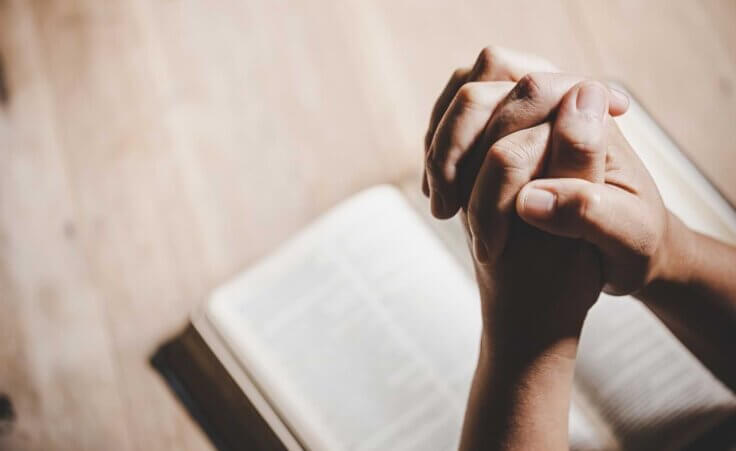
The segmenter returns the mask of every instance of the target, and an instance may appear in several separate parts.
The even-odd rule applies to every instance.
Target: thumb
[[[632,194],[617,188],[573,178],[561,178],[559,179],[539,179],[526,184],[517,196],[516,207],[517,212],[524,221],[537,228],[555,235],[573,238],[580,238],[593,244],[606,254],[615,255],[644,238],[637,236],[631,225],[640,222],[643,216],[641,201]]]
[[[552,131],[550,156],[547,169],[547,177],[572,177],[600,183],[604,180],[606,153],[605,132],[610,117],[607,113],[609,108],[609,95],[605,86],[596,81],[584,81],[576,85],[566,93],[560,103]]]

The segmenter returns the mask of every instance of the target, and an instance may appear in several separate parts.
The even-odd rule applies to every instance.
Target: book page
[[[449,450],[457,447],[469,386],[477,358],[480,330],[480,309],[476,285],[469,274],[456,263],[441,242],[416,215],[396,188],[378,187],[363,192],[334,209],[266,260],[214,293],[208,315],[261,390],[305,448],[314,450],[371,449],[423,450]],[[574,440],[581,449],[598,449],[601,442],[583,414],[577,411],[571,416]]]
[[[604,419],[610,425],[624,449],[677,449],[713,427],[729,413],[736,413],[736,401],[731,393],[703,367],[689,351],[676,339],[648,309],[631,297],[615,298],[604,294],[588,314],[581,340],[576,368],[576,382]]]

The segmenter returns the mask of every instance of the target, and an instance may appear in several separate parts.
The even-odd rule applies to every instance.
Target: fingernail
[[[488,254],[487,249],[485,245],[481,240],[474,236],[473,237],[473,250],[476,260],[480,263],[486,263],[488,259]]]
[[[589,114],[595,118],[602,119],[607,110],[607,94],[603,87],[595,83],[589,83],[583,85],[580,89],[577,96],[576,105],[579,111]]]
[[[628,107],[628,106],[630,102],[629,96],[624,92],[615,88],[610,88],[610,90],[611,94],[615,97],[621,102]]]
[[[529,188],[524,193],[524,197],[522,200],[522,208],[525,216],[527,216],[542,219],[549,217],[555,208],[556,196],[552,193],[548,191],[534,188]]]

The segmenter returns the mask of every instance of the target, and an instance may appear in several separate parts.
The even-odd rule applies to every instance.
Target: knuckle
[[[556,219],[560,226],[572,233],[574,237],[586,239],[590,229],[589,224],[592,219],[592,214],[596,206],[600,199],[597,193],[589,189],[583,189],[563,201]]]
[[[604,146],[599,145],[599,137],[588,130],[575,125],[574,127],[562,127],[558,129],[558,137],[561,148],[562,158],[574,168],[582,167],[587,165],[592,161],[605,157],[606,152]]]
[[[510,139],[495,142],[488,151],[487,159],[488,157],[494,166],[506,168],[523,168],[526,160],[525,153],[522,145]]]
[[[513,91],[515,99],[524,99],[533,101],[542,97],[543,92],[541,75],[537,73],[527,73],[518,81]]]
[[[458,68],[453,71],[453,72],[451,76],[451,80],[459,81],[465,79],[467,75],[467,69],[463,68]]]
[[[600,202],[600,197],[598,193],[588,189],[582,191],[576,196],[574,214],[575,218],[579,221],[586,222],[590,220],[592,216],[592,213]]]
[[[594,157],[602,152],[593,140],[582,138],[584,139],[570,140],[568,146],[568,147],[573,155],[578,155],[581,157]]]
[[[591,163],[589,162],[596,160],[598,153],[596,147],[587,142],[574,142],[567,146],[566,159],[566,163],[569,163],[571,167],[575,168],[586,167]]]
[[[458,91],[456,95],[457,102],[464,108],[470,108],[481,107],[486,103],[485,98],[485,93],[483,85],[479,83],[471,82],[463,85]]]
[[[497,47],[490,45],[483,48],[480,52],[477,58],[475,66],[477,71],[484,72],[490,69],[498,62],[499,52]]]

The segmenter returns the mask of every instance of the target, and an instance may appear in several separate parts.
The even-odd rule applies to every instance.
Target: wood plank
[[[89,276],[100,290],[96,300],[105,313],[106,328],[114,347],[115,372],[120,381],[126,409],[119,416],[119,422],[128,425],[128,440],[138,449],[199,449],[209,444],[179,407],[150,367],[147,357],[168,329],[175,328],[184,321],[192,298],[181,295],[187,288],[196,293],[197,274],[182,274],[176,259],[186,253],[184,260],[198,261],[197,233],[185,227],[192,222],[187,215],[177,216],[177,207],[186,206],[186,199],[178,197],[178,175],[167,162],[167,135],[159,127],[163,113],[150,86],[145,56],[146,45],[131,3],[103,3],[92,1],[34,3],[31,12],[38,25],[38,38],[52,94],[53,110],[59,124],[60,151],[66,162],[78,213],[78,226]],[[172,249],[169,230],[176,227],[169,221],[178,221],[189,236],[185,247]],[[82,429],[90,428],[90,424],[83,421],[78,426]]]
[[[1,278],[3,285],[4,308],[0,321],[4,333],[2,363],[0,367],[0,390],[6,393],[13,403],[17,421],[1,443],[11,449],[130,449],[126,421],[106,421],[124,416],[124,403],[120,391],[117,365],[105,322],[105,314],[97,300],[100,293],[88,275],[88,267],[78,239],[76,206],[56,133],[58,125],[53,113],[42,59],[39,54],[36,37],[37,30],[23,3],[2,3],[1,48],[4,62],[7,99],[2,111],[3,118],[0,175],[2,250]]]

